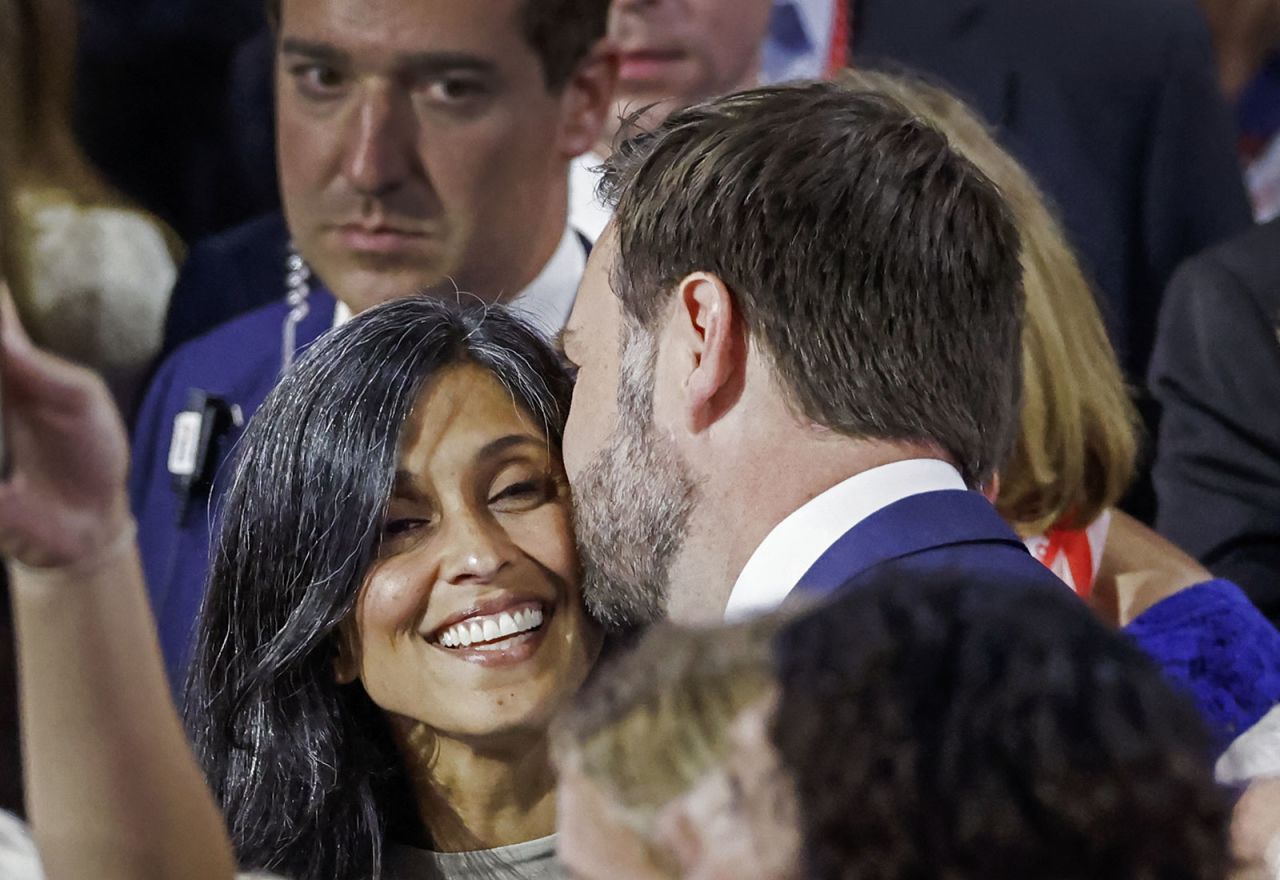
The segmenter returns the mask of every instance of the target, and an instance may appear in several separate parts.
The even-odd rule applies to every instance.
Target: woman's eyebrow
[[[410,471],[401,469],[397,469],[395,473],[392,496],[398,498],[413,501],[427,500],[429,494],[423,486],[417,475]]]
[[[478,453],[476,457],[481,459],[494,457],[514,447],[528,445],[534,445],[540,448],[545,447],[546,441],[542,438],[529,434],[510,434],[496,439],[486,444]]]

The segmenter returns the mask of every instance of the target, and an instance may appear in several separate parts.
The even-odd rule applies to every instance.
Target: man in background
[[[571,215],[574,225],[595,240],[607,224],[610,211],[596,196],[600,163],[611,154],[624,123],[644,130],[658,125],[672,112],[699,101],[757,85],[761,76],[762,47],[768,28],[772,0],[612,0],[609,18],[609,35],[619,54],[619,73],[614,105],[593,151],[574,161],[571,176]]]

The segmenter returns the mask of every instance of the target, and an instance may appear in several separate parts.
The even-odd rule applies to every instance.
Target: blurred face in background
[[[1200,0],[1200,5],[1206,17],[1212,34],[1219,72],[1219,78],[1224,91],[1229,99],[1236,100],[1272,53],[1280,50],[1280,0]]]
[[[657,124],[675,110],[701,100],[755,85],[759,74],[761,47],[767,32],[772,0],[614,0],[609,17],[609,34],[620,54],[619,82],[616,97],[616,116],[626,116],[651,104],[657,104],[642,120],[646,126]],[[609,123],[616,126],[617,118],[610,118]]]
[[[463,288],[492,301],[511,297],[536,277],[564,233],[567,162],[594,142],[607,103],[612,69],[590,54],[561,89],[549,90],[540,57],[525,39],[521,18],[526,0],[284,0],[280,16],[276,68],[278,144],[281,190],[294,245],[337,296],[356,311],[386,300],[426,290]]]

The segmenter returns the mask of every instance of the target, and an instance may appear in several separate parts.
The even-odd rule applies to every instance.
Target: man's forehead
[[[375,51],[382,55],[417,55],[442,52],[465,52],[484,55],[493,53],[495,39],[513,37],[524,43],[520,14],[524,0],[282,0],[281,35],[328,43],[335,48],[347,51]]]

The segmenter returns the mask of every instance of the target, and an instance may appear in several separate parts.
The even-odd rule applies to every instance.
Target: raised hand
[[[9,472],[0,484],[0,555],[35,568],[64,567],[90,562],[132,528],[125,486],[128,460],[126,432],[105,384],[94,373],[37,349],[25,334],[7,291],[0,285],[0,334],[3,386],[2,415]]]

